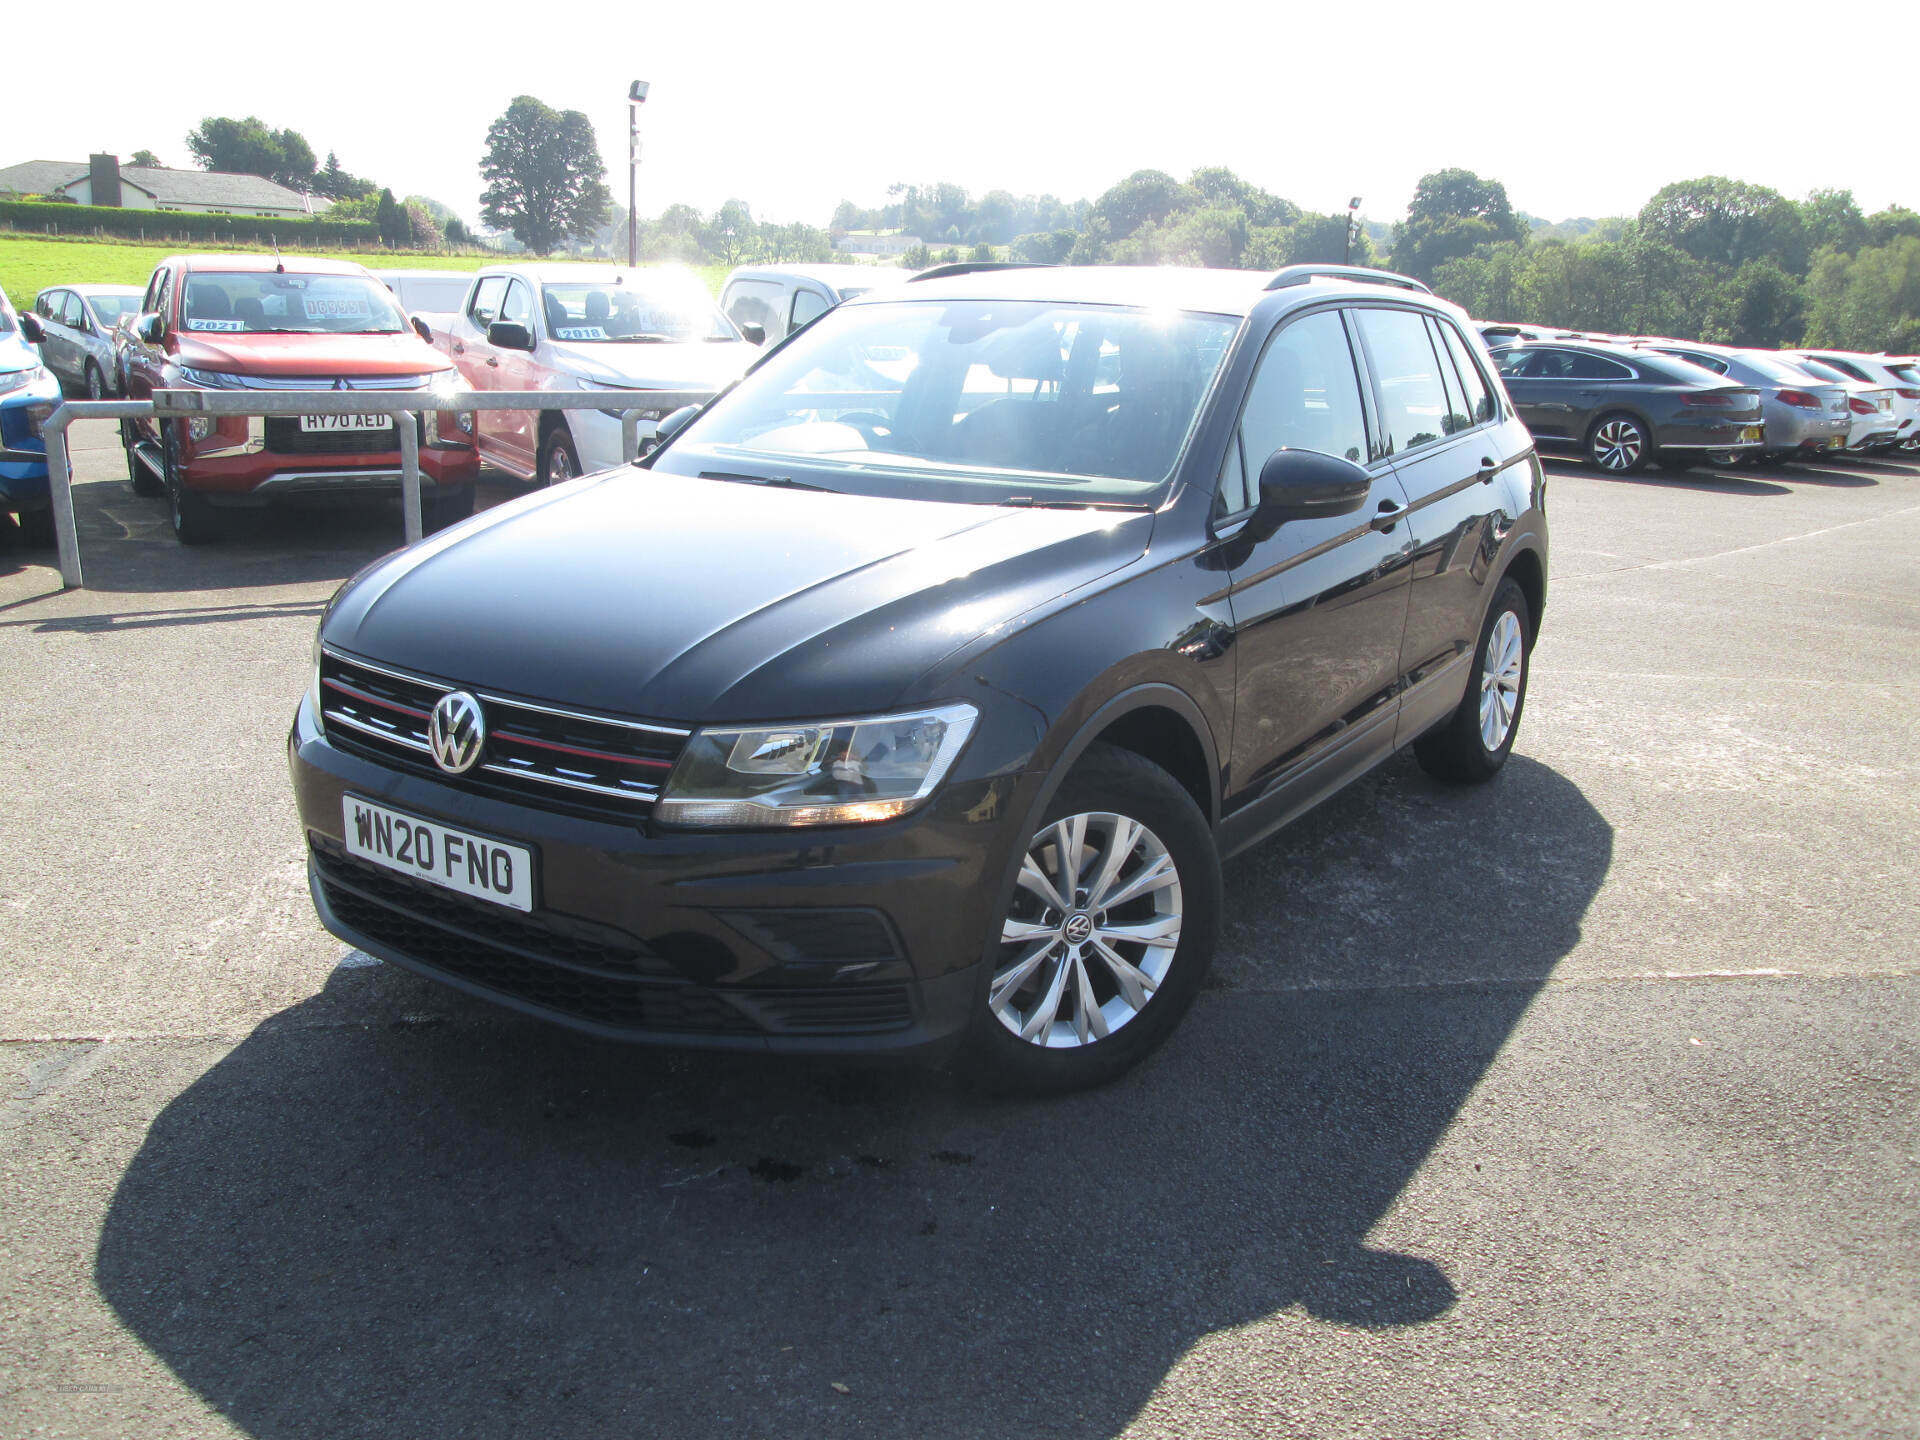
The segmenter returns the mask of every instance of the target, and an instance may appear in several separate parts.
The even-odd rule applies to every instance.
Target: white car
[[[376,270],[371,273],[394,295],[408,315],[421,317],[434,329],[444,328],[460,310],[474,279],[473,271],[400,270]]]
[[[1893,436],[1869,443],[1896,445],[1912,449],[1920,436],[1920,385],[1894,371],[1887,357],[1832,350],[1800,350],[1789,353],[1796,359],[1817,363],[1849,379],[1890,394],[1885,397],[1896,427]]]
[[[750,337],[755,326],[762,332],[758,344],[769,347],[840,303],[884,285],[896,284],[913,277],[918,271],[872,265],[824,264],[810,265],[738,267],[730,273],[721,290],[720,305],[730,319]]]
[[[632,268],[576,263],[532,263],[488,267],[475,274],[458,312],[433,328],[432,343],[450,356],[471,390],[607,391],[607,408],[536,411],[478,411],[480,458],[520,479],[549,484],[623,463],[622,410],[637,408],[636,398],[654,390],[717,392],[737,379],[760,353],[722,313],[698,278],[682,265]],[[646,421],[659,420],[669,406],[642,412]]]

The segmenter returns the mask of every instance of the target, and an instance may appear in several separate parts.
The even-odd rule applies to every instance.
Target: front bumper
[[[247,439],[224,435],[210,443],[188,444],[181,465],[185,487],[215,501],[243,502],[296,492],[380,491],[394,494],[401,486],[401,463],[398,449],[360,453],[286,453],[267,448],[255,425]],[[422,442],[418,450],[422,485],[455,488],[472,484],[479,473],[478,452],[470,445],[440,447]]]
[[[304,701],[288,742],[295,793],[309,848],[309,877],[316,911],[332,934],[379,957],[515,1010],[606,1038],[674,1046],[835,1054],[934,1053],[959,1041],[974,1013],[996,922],[999,881],[1010,856],[1012,779],[951,784],[928,807],[895,823],[814,831],[698,834],[568,815],[476,793],[367,759],[320,734]],[[401,876],[346,854],[342,798],[349,792],[418,816],[529,847],[537,867],[532,913],[516,912]]]
[[[49,378],[31,388],[10,393],[0,403],[0,508],[11,510],[36,509],[49,503],[49,476],[44,439],[34,434],[28,411],[33,407],[59,403],[58,383]]]

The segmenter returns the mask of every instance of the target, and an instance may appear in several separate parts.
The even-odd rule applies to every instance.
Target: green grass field
[[[265,246],[152,245],[96,240],[46,238],[0,233],[0,285],[18,311],[30,308],[38,291],[52,285],[91,283],[144,286],[158,261],[172,253],[269,253]],[[320,253],[382,269],[424,269],[470,271],[498,259],[507,261],[516,257],[484,255],[426,255],[331,251],[299,253]],[[724,266],[702,266],[695,271],[716,295],[728,269]]]

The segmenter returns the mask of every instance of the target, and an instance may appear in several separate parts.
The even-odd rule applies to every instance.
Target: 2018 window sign
[[[343,796],[345,845],[350,854],[390,870],[470,896],[524,911],[531,911],[533,858],[530,850],[401,812],[353,795]]]

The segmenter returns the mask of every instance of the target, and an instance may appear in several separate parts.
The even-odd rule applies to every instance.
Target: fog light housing
[[[42,436],[44,426],[51,417],[56,407],[53,403],[43,402],[27,406],[25,412],[29,435],[36,437]]]

